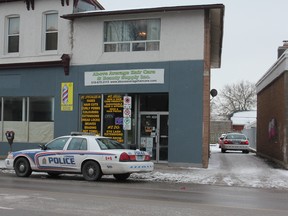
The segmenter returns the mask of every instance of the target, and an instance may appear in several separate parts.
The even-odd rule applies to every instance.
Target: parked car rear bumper
[[[249,147],[249,145],[244,145],[230,144],[224,144],[220,147],[226,150],[247,150],[251,149]]]

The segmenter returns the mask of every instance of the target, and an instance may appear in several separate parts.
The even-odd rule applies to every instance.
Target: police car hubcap
[[[94,173],[94,169],[93,168],[89,168],[88,171],[89,175],[93,175]]]
[[[21,164],[19,168],[19,169],[22,173],[25,169],[25,165]]]

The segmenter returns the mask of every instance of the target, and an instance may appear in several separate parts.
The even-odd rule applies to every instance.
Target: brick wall
[[[229,120],[222,120],[217,121],[215,120],[210,122],[210,143],[216,143],[218,142],[218,138],[222,135],[220,134],[226,133],[232,131],[232,122]]]
[[[287,98],[287,94],[285,92],[285,79],[286,73],[284,73],[271,83],[260,92],[257,95],[257,152],[259,154],[280,162],[283,162],[286,143],[285,136],[286,126],[285,119],[286,121],[285,112],[285,94]],[[275,128],[276,134],[275,136],[271,137],[271,132],[269,138],[269,122],[271,126],[272,119],[276,119],[276,124]]]

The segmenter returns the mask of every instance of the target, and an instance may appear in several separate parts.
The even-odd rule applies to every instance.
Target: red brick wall
[[[242,132],[243,128],[244,130],[244,125],[234,125],[232,126],[233,130],[233,131],[238,132]]]
[[[258,93],[257,98],[257,152],[263,155],[283,162],[284,157],[283,146],[286,145],[285,136],[286,125],[285,122],[286,117],[285,116],[285,73],[278,78],[274,81],[268,86],[260,92]],[[269,137],[269,122],[274,118],[276,121],[276,134],[273,138]]]

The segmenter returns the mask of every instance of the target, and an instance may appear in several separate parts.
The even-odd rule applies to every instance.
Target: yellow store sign
[[[67,82],[65,83],[61,83],[61,111],[73,111],[73,83],[71,82]]]

